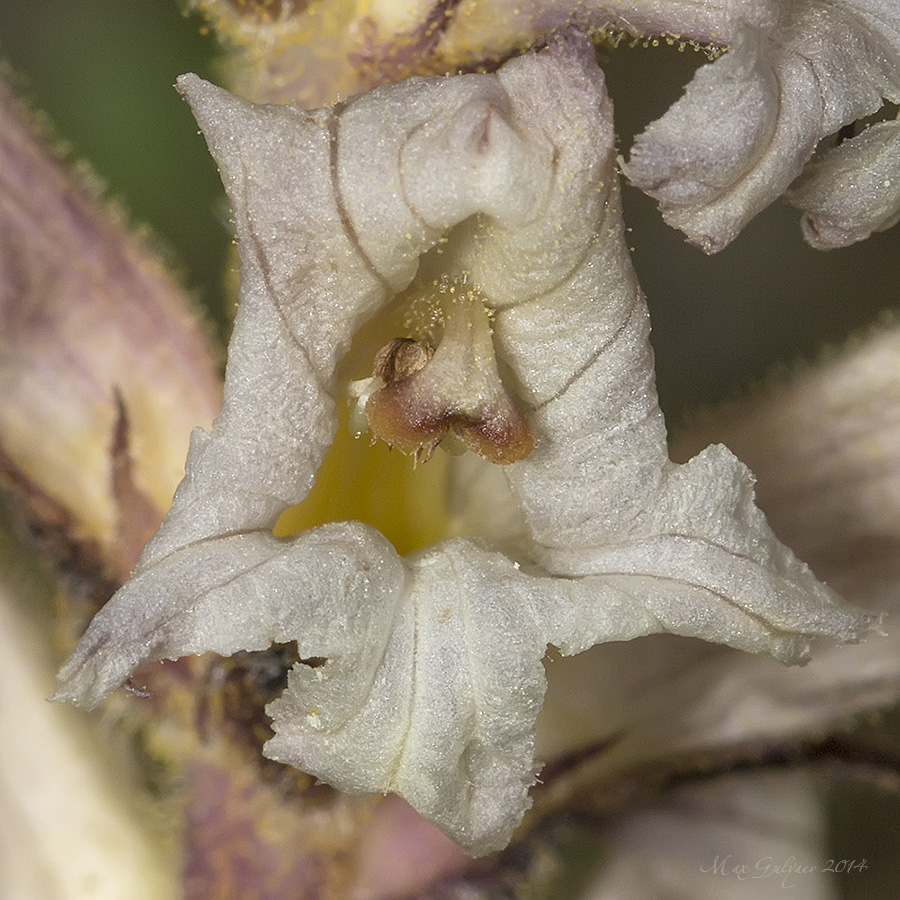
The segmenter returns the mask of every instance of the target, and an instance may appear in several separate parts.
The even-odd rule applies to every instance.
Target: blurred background
[[[51,133],[70,161],[80,165],[86,177],[140,229],[198,299],[217,319],[223,317],[223,271],[230,238],[228,215],[216,170],[189,110],[174,89],[175,77],[189,70],[213,79],[216,39],[202,30],[200,17],[183,15],[178,0],[85,0],[81,2],[4,0],[0,5],[0,60],[19,95],[48,120]]]

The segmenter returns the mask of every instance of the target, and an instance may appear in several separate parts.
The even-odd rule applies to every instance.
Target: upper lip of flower
[[[357,99],[339,112],[251,106],[190,75],[180,80],[221,168],[234,207],[242,257],[242,300],[231,344],[223,412],[210,434],[197,430],[173,509],[129,581],[97,617],[62,673],[58,698],[96,704],[144,661],[210,650],[262,649],[274,640],[297,640],[301,658],[326,658],[324,666],[294,668],[286,694],[269,706],[276,733],[266,752],[352,792],[397,791],[474,854],[502,847],[526,808],[533,775],[532,738],[544,687],[540,659],[549,642],[572,654],[599,642],[665,631],[693,635],[794,661],[803,659],[812,634],[857,641],[874,622],[843,604],[774,538],[752,501],[752,476],[726,449],[713,446],[683,467],[670,463],[655,393],[646,312],[624,245],[614,170],[611,112],[589,40],[570,33],[492,75],[410,82]],[[457,226],[439,259],[451,274],[465,273],[495,311],[493,342],[537,438],[533,454],[509,467],[509,482],[534,538],[524,566],[472,540],[449,540],[403,561],[380,534],[359,522],[327,525],[281,542],[270,529],[285,506],[305,497],[334,429],[334,374],[356,328],[413,278],[421,258]]]

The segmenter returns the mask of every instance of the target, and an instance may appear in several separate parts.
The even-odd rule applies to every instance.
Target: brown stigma
[[[376,356],[373,375],[386,383],[368,398],[365,409],[369,427],[375,437],[426,462],[449,431],[453,431],[469,449],[491,462],[507,465],[527,457],[533,448],[534,438],[529,423],[508,395],[501,380],[494,353],[488,314],[480,298],[472,290],[452,297],[445,310],[445,330],[436,351],[427,344],[408,338],[397,338],[383,347]]]

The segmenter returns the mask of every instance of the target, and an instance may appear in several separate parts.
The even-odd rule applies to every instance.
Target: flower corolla
[[[223,409],[211,432],[196,430],[173,508],[127,583],[98,614],[62,672],[58,697],[94,706],[147,661],[212,651],[225,655],[295,640],[300,654],[284,694],[268,706],[275,733],[264,752],[351,793],[397,792],[473,855],[504,847],[527,808],[536,773],[533,735],[545,688],[541,659],[550,644],[566,654],[659,632],[693,636],[792,662],[802,662],[815,635],[856,642],[875,624],[824,587],[774,536],[753,502],[753,478],[724,446],[712,446],[683,466],[670,462],[655,389],[647,310],[629,260],[620,214],[611,108],[589,39],[569,32],[491,74],[415,79],[318,111],[250,104],[192,75],[179,79],[221,171],[233,208],[242,261],[241,301],[230,346]],[[337,408],[351,395],[346,360],[356,333],[404,303],[431,306],[433,315],[398,315],[409,327],[381,352],[363,404],[376,433],[425,458],[452,432],[504,474],[506,496],[521,512],[526,538],[512,546],[477,535],[448,539],[403,558],[379,531],[361,522],[330,522],[285,539],[272,533],[281,513],[307,496],[338,425]]]

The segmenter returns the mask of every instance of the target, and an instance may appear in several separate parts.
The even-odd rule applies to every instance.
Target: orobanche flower
[[[230,346],[223,410],[210,433],[196,430],[173,508],[127,583],[97,616],[62,672],[58,697],[94,706],[144,662],[210,651],[227,654],[295,640],[300,654],[283,695],[268,706],[275,733],[265,752],[350,793],[397,792],[473,855],[503,847],[527,808],[537,770],[532,745],[545,687],[541,658],[550,644],[567,654],[656,632],[693,636],[793,662],[804,661],[813,635],[856,642],[875,622],[844,603],[776,540],[753,502],[752,475],[724,446],[712,446],[682,466],[670,462],[654,382],[647,311],[623,242],[610,105],[589,39],[569,32],[491,74],[415,79],[318,111],[249,104],[190,74],[179,81],[216,158],[232,202],[242,261],[241,301]],[[329,522],[287,538],[272,532],[283,512],[306,497],[338,428],[338,409],[353,403],[377,438],[415,455],[423,469],[439,442],[473,449],[457,463],[505,475],[505,495],[524,522],[523,539],[491,542],[477,529],[402,557],[381,532],[359,521]],[[370,349],[360,334],[385,330]]]
[[[788,195],[790,200],[806,212],[803,222],[804,235],[810,244],[820,249],[831,249],[848,245],[868,237],[875,231],[885,230],[900,221],[900,119],[874,124],[854,138],[844,142],[830,151],[822,160],[810,165],[792,187]]]
[[[95,195],[73,180],[60,160],[37,138],[29,115],[4,83],[0,83],[0,452],[0,480],[26,501],[43,541],[68,569],[103,569],[108,577],[124,580],[170,504],[191,427],[213,420],[221,390],[202,330],[171,275],[124,226],[121,215],[111,215]]]

